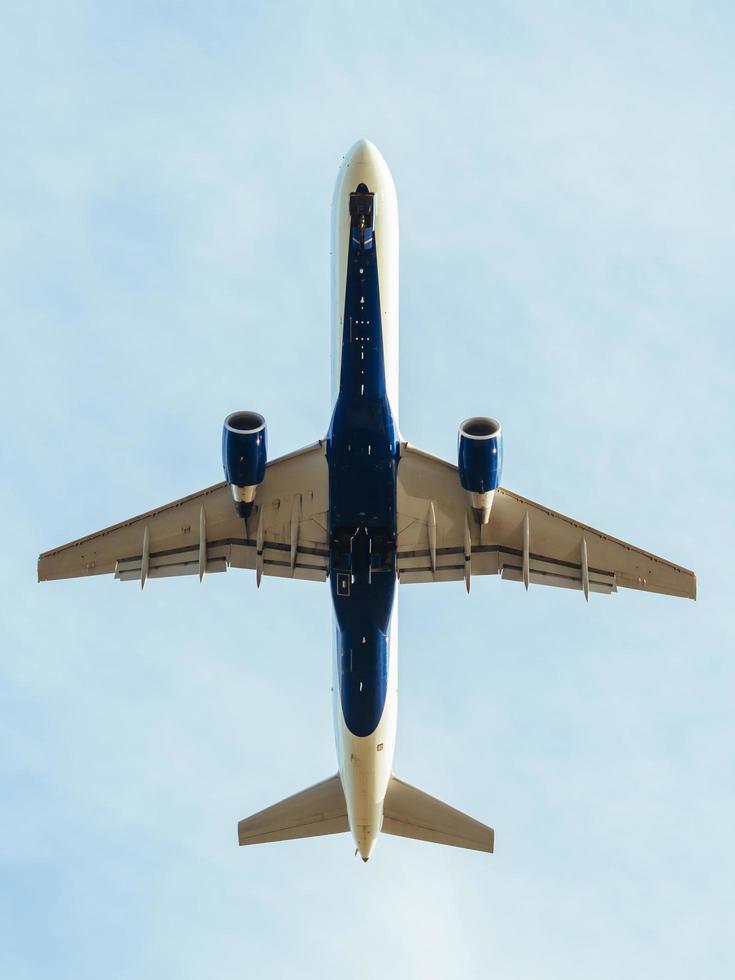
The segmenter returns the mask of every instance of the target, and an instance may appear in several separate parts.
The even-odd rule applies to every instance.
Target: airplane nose
[[[345,162],[349,165],[353,165],[357,164],[365,166],[375,166],[384,162],[382,156],[377,148],[373,143],[366,139],[361,139],[352,146],[346,155]]]
[[[377,147],[367,139],[361,139],[355,143],[345,155],[338,180],[337,192],[341,197],[349,184],[349,192],[354,191],[358,184],[364,183],[371,193],[377,193],[381,198],[382,206],[382,195],[387,192],[394,196],[390,172],[385,161]]]

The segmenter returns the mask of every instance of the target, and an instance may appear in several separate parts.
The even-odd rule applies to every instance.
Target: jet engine
[[[257,488],[264,478],[267,458],[267,429],[264,417],[256,412],[241,411],[230,414],[224,421],[222,441],[222,454],[225,477],[231,488],[237,512],[242,517],[247,518],[251,511]]]
[[[471,417],[460,424],[458,435],[458,465],[461,485],[468,492],[472,508],[479,523],[488,524],[495,491],[500,484],[502,468],[502,430],[499,421],[486,417]]]

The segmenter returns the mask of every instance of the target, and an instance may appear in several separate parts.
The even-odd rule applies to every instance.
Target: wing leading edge
[[[696,577],[694,573],[500,487],[496,493],[489,524],[481,527],[472,517],[455,466],[406,444],[402,448],[398,471],[398,528],[397,547],[399,580],[405,584],[436,581],[466,580],[468,587],[471,575],[499,574],[505,580],[554,586],[608,594],[622,587],[696,599]]]

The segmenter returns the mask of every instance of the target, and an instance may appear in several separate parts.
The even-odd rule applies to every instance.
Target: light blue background
[[[0,34],[1,96],[2,548],[0,973],[5,978],[564,978],[732,977],[733,849],[733,204],[733,14],[729,3],[213,3],[4,2]],[[253,407],[267,415],[273,457],[323,436],[329,419],[329,204],[340,156],[362,135],[378,144],[395,175],[401,216],[401,429],[414,444],[453,459],[457,423],[474,412],[496,415],[505,425],[505,486],[698,571],[699,602],[624,592],[604,598],[476,579],[469,600],[462,585],[402,589],[398,774],[496,827],[494,857],[385,837],[364,867],[347,836],[238,850],[236,820],[335,771],[330,712],[330,607],[326,588],[233,573],[205,580],[153,581],[145,591],[106,579],[36,585],[36,553],[220,480],[220,422],[230,410]]]

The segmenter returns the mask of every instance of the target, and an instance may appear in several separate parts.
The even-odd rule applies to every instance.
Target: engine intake
[[[265,418],[257,412],[240,411],[230,414],[224,421],[222,441],[222,453],[225,478],[230,485],[238,514],[246,519],[250,514],[258,485],[263,482],[267,458],[267,430]]]
[[[479,523],[488,524],[495,491],[500,484],[502,469],[502,430],[499,421],[486,417],[473,417],[466,420],[460,425],[458,435],[458,465],[461,485],[469,493],[471,506]]]

